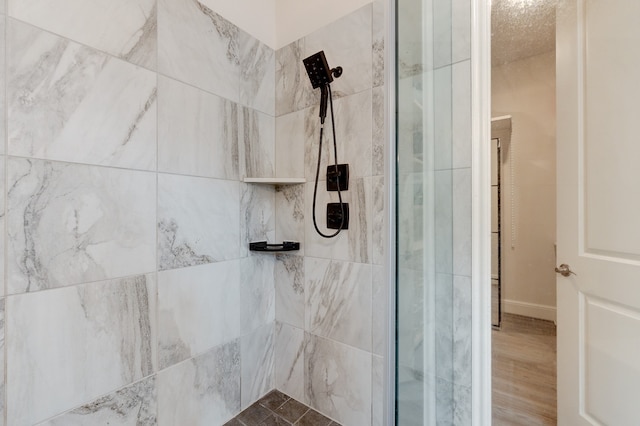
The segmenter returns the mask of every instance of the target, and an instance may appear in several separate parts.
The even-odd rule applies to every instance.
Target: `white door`
[[[558,425],[640,425],[640,0],[559,0],[557,26],[558,192],[557,261],[568,265],[578,275],[557,278],[558,328]]]

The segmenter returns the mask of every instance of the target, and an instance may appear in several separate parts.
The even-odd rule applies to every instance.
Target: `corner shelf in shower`
[[[250,242],[250,251],[271,252],[275,253],[279,252],[296,251],[300,249],[300,243],[298,242],[284,241],[283,243],[275,244],[268,244],[265,240],[260,242]]]
[[[248,177],[243,179],[245,183],[261,184],[280,185],[289,185],[302,184],[306,183],[306,178],[281,178],[277,177],[259,178],[252,178]]]

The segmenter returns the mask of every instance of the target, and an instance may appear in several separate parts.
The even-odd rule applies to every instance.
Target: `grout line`
[[[299,422],[311,409],[310,407],[305,405],[307,408],[307,409],[297,420],[292,423],[292,425],[295,425],[299,423]]]

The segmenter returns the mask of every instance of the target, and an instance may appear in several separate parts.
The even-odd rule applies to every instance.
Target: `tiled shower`
[[[411,248],[399,243],[399,255],[417,259],[431,240],[419,229],[427,211],[421,182],[431,181],[436,188],[438,232],[434,245],[439,248],[434,280],[408,289],[423,298],[420,285],[428,283],[434,290],[423,306],[411,305],[409,329],[399,331],[399,379],[440,390],[431,396],[438,409],[428,412],[444,424],[470,424],[470,0],[426,0],[434,24],[432,41],[438,63],[433,68],[420,68],[410,56],[423,44],[400,46],[399,87],[411,96],[423,93],[422,81],[435,81],[437,110],[432,126],[399,105],[407,129],[409,164],[425,153],[422,132],[436,132],[441,149],[436,169],[411,169],[397,182],[388,174],[387,83],[385,84],[385,3],[398,3],[375,0],[275,51],[216,12],[212,0],[0,0],[0,144],[2,284],[0,287],[3,380],[0,380],[1,425],[221,425],[275,388],[345,426],[386,425],[384,387],[390,286],[387,280],[385,180],[403,186],[410,194],[400,202],[398,221],[416,226]],[[350,230],[329,241],[317,236],[310,221],[315,162],[318,148],[318,94],[310,88],[301,60],[323,49],[332,66],[343,66],[345,74],[333,83],[339,161],[351,164],[350,190],[342,194],[351,209]],[[301,241],[301,251],[275,255],[249,252],[249,241]],[[306,177],[307,183],[294,185],[252,185],[244,177]],[[437,342],[437,358],[425,381],[424,342]],[[423,326],[425,306],[437,306],[429,336]],[[338,200],[320,181],[319,206]],[[414,276],[420,265],[407,264],[398,277]],[[325,145],[323,169],[331,150]]]
[[[2,303],[4,318],[2,402],[5,425],[139,424],[208,425],[222,424],[275,388],[345,425],[383,425],[383,377],[387,288],[384,278],[384,6],[377,0],[280,49],[268,47],[202,3],[194,0],[111,0],[79,1],[5,0],[0,3],[1,88],[5,113],[0,123],[7,142],[0,144],[4,235]],[[317,97],[306,80],[301,60],[320,49],[346,72],[334,85],[340,160],[351,164],[351,189],[343,195],[353,208],[351,229],[329,243],[315,236],[309,217],[312,183],[287,186],[266,186],[243,183],[245,177],[304,177],[311,182],[317,147]],[[248,252],[249,241],[301,241],[301,252],[278,256]],[[321,190],[320,204],[329,201],[329,194]]]

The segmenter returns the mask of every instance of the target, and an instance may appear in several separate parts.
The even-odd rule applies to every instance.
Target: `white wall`
[[[236,25],[240,28],[274,49],[277,48],[276,21],[276,4],[277,0],[201,0],[201,2]]]
[[[201,2],[262,42],[275,49],[282,47],[319,29],[373,1],[371,0],[325,0],[321,1],[281,0],[201,0]]]
[[[354,11],[363,6],[372,2],[372,0],[324,0],[320,1],[282,0],[276,0],[276,12],[277,46],[280,47],[284,46]]]
[[[504,147],[503,162],[503,287],[506,311],[531,316],[554,320],[556,303],[555,290],[555,254],[554,249],[556,221],[555,183],[556,179],[555,144],[555,52],[548,53],[492,68],[492,113],[494,117],[509,114],[513,116],[512,147]],[[514,162],[514,186],[513,236],[512,231],[511,174],[511,158]]]

